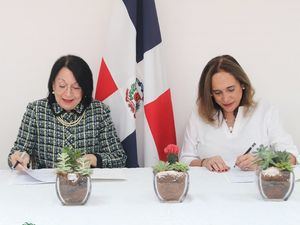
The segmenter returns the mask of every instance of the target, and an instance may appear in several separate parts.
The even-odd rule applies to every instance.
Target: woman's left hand
[[[253,154],[249,153],[247,154],[238,156],[236,160],[236,161],[235,165],[241,169],[241,170],[246,171],[251,171],[256,170],[258,166],[255,162],[257,159]]]
[[[97,165],[97,157],[93,154],[87,154],[84,156],[86,160],[88,160],[90,163],[91,167],[96,167]]]

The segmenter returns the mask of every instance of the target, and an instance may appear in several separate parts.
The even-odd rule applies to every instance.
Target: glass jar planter
[[[272,175],[264,170],[260,170],[262,171],[258,171],[258,184],[259,190],[263,198],[267,200],[278,201],[287,201],[290,196],[291,195],[294,188],[294,184],[295,180],[294,173],[289,171],[283,171],[277,170],[277,173],[275,170]]]
[[[59,199],[63,205],[82,205],[86,203],[90,195],[91,189],[91,180],[90,176],[83,176],[75,173],[72,173],[68,174],[57,174],[56,181],[56,192]]]
[[[183,202],[187,194],[189,186],[189,175],[187,172],[167,171],[162,171],[164,172],[159,172],[155,174],[154,175],[154,186],[155,192],[157,196],[161,202]]]

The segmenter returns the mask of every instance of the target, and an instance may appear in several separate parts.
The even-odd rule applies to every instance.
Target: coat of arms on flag
[[[142,102],[144,99],[143,94],[144,96],[144,89],[143,84],[137,77],[136,80],[132,85],[131,83],[130,88],[127,88],[126,91],[126,101],[131,110],[134,115],[135,119],[136,117],[136,112],[141,106]]]
[[[123,146],[128,158],[126,167],[151,166],[159,160],[166,160],[166,156],[163,150],[168,144],[176,144],[176,137],[173,112],[170,89],[168,88],[161,61],[160,50],[162,42],[154,0],[113,0],[112,5],[111,20],[109,25],[105,44],[106,48],[102,58],[98,79],[96,91],[96,98],[110,106],[112,118],[114,122]]]

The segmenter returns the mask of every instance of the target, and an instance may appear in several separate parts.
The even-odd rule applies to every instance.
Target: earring
[[[242,90],[245,90],[245,87],[242,87]]]
[[[54,91],[52,91],[53,96],[54,95]]]

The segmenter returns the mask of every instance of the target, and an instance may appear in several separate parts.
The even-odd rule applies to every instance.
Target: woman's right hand
[[[220,156],[212,156],[214,157],[207,158],[202,161],[202,166],[207,168],[208,170],[218,172],[225,172],[229,170],[231,168],[227,166],[224,161]]]
[[[17,162],[19,162],[17,166],[13,169],[19,170],[23,170],[28,168],[29,160],[30,162],[30,157],[28,153],[26,152],[25,151],[22,157],[22,153],[24,152],[16,151],[10,156],[10,160],[13,168],[15,166]]]

